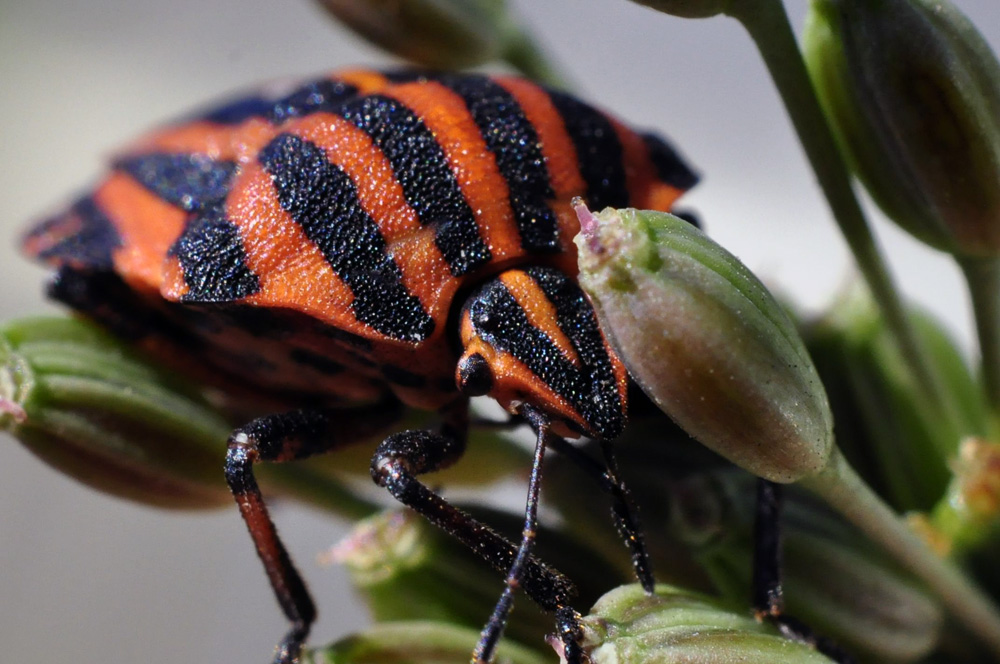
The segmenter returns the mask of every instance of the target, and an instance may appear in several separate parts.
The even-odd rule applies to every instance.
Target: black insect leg
[[[610,491],[614,500],[612,508],[618,530],[630,550],[635,573],[641,585],[647,593],[652,593],[655,585],[651,563],[646,546],[637,511],[632,501],[629,491],[620,477],[612,441],[601,441],[606,465],[606,490]]]
[[[752,591],[752,602],[755,612],[760,619],[772,619],[781,615],[784,606],[781,579],[781,571],[783,567],[783,551],[781,543],[781,515],[783,504],[783,488],[778,484],[758,478],[757,489],[756,516],[754,534],[754,557]]]
[[[567,604],[576,591],[570,581],[557,571],[545,565],[529,554],[530,540],[518,547],[489,527],[448,503],[416,479],[418,475],[446,467],[459,458],[464,450],[467,431],[467,410],[454,411],[442,431],[443,435],[421,430],[413,430],[390,436],[378,447],[371,466],[372,477],[378,484],[387,488],[397,500],[410,507],[466,545],[495,569],[509,576],[512,569],[523,591],[543,609],[557,613],[561,632],[575,636],[579,633],[579,617]],[[575,642],[566,645],[569,653],[579,653],[579,646]],[[568,662],[579,664],[582,660],[579,654]],[[545,433],[539,435],[540,441],[549,439],[546,426]],[[570,626],[564,629],[563,622]]]
[[[473,662],[479,664],[491,661],[497,644],[506,626],[513,603],[513,593],[520,585],[525,565],[536,537],[537,527],[537,517],[544,452],[551,437],[548,418],[538,411],[525,405],[520,412],[529,422],[536,433],[536,442],[525,509],[525,518],[522,534],[522,539],[514,561],[507,573],[504,590],[488,622],[481,633],[480,640],[473,654]]]
[[[252,538],[278,602],[292,626],[275,651],[274,664],[291,664],[298,661],[300,652],[315,616],[315,607],[306,587],[279,537],[253,473],[253,465],[258,462],[280,462],[301,459],[336,448],[376,434],[386,426],[387,418],[398,419],[402,411],[400,404],[394,400],[356,409],[297,411],[260,418],[237,430],[230,436],[225,471],[227,481]]]
[[[568,458],[597,480],[603,490],[612,496],[612,512],[616,526],[630,552],[634,570],[637,578],[645,591],[652,594],[655,584],[652,568],[638,516],[625,483],[620,479],[612,441],[601,441],[605,462],[603,466],[569,442],[559,437],[554,437],[549,446]]]
[[[840,664],[854,664],[856,660],[831,639],[817,634],[807,625],[793,617],[784,614],[782,583],[783,554],[781,531],[781,515],[783,507],[783,486],[763,479],[758,479],[755,529],[754,534],[754,555],[752,593],[753,608],[759,620],[767,620],[776,626],[782,634],[789,638],[811,644],[818,650]]]

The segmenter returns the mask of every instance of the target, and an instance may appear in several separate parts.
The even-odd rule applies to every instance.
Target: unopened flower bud
[[[763,285],[741,262],[688,223],[667,213],[608,209],[594,216],[581,203],[576,207],[583,228],[576,240],[579,249],[580,283],[593,300],[602,329],[637,383],[677,423],[700,442],[749,471],[773,481],[787,483],[815,474],[826,466],[833,444],[832,421],[823,387],[793,323]]]
[[[510,21],[505,0],[355,0],[319,0],[320,5],[360,36],[388,51],[422,65],[440,68],[459,68],[476,66],[502,57],[509,37]]]
[[[883,210],[899,225],[928,244],[961,256],[986,257],[1000,256],[1000,63],[970,21],[946,0],[813,0],[803,40],[808,67],[822,102],[854,170]]]
[[[939,376],[956,418],[942,418],[924,403],[907,364],[867,291],[859,283],[844,291],[821,318],[805,327],[803,334],[829,396],[835,419],[838,444],[851,464],[897,511],[930,510],[941,498],[952,476],[949,464],[957,452],[960,440],[971,434],[984,434],[986,427],[986,412],[979,384],[972,375],[964,357],[941,324],[927,313],[914,309],[909,312],[913,327],[927,352],[931,369]]]
[[[75,479],[107,493],[156,506],[176,508],[202,508],[229,505],[232,500],[220,472],[230,426],[193,389],[122,348],[121,344],[89,323],[69,318],[35,318],[9,322],[0,329],[0,430],[11,434],[42,460]]]
[[[603,596],[583,620],[584,646],[592,664],[616,664],[638,662],[646,664],[717,664],[723,662],[766,662],[776,664],[830,664],[830,660],[806,644],[791,641],[780,635],[771,627],[757,622],[746,612],[742,612],[714,598],[664,585],[658,585],[654,595],[648,595],[638,584],[617,588]]]
[[[462,544],[410,510],[388,510],[359,522],[348,536],[334,547],[321,560],[344,564],[377,621],[433,619],[474,628],[481,626],[491,613],[503,586],[502,576],[473,554]],[[627,577],[588,549],[586,544],[543,526],[539,530],[535,551],[540,560],[567,574],[578,586],[580,601],[588,605],[604,590]],[[553,630],[553,619],[522,594],[518,597],[504,636],[528,645],[541,645],[545,635]],[[475,515],[508,536],[518,532],[524,521],[520,515],[479,508]]]
[[[937,645],[943,622],[942,608],[931,594],[870,546],[863,536],[809,496],[790,488],[786,493],[782,528],[784,545],[783,587],[787,614],[806,622],[810,627],[868,661],[910,662],[925,656]],[[674,490],[673,495],[678,521],[673,530],[682,534],[721,592],[734,602],[745,602],[751,581],[754,522],[755,479],[730,470],[691,478],[692,491]],[[699,519],[688,519],[692,499]],[[708,511],[703,506],[714,495],[715,509]]]
[[[988,548],[994,555],[1000,548],[1000,444],[980,437],[969,437],[962,441],[955,459],[951,462],[954,478],[936,508],[920,525],[926,532],[928,539],[938,542],[947,554],[961,558],[975,554],[979,549]]]
[[[325,647],[311,650],[303,654],[303,664],[370,664],[374,662],[381,664],[468,664],[469,656],[479,638],[479,630],[447,623],[428,621],[389,622],[376,625]],[[496,661],[511,664],[545,664],[550,660],[537,652],[507,640],[502,640],[497,648]]]
[[[957,457],[953,462],[954,478],[946,493],[932,512],[911,517],[911,523],[923,537],[943,554],[961,563],[993,597],[1000,594],[1000,577],[997,573],[997,560],[1000,555],[1000,444],[983,438],[969,437],[961,443]]]

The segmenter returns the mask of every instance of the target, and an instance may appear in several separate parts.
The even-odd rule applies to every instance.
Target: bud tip
[[[15,424],[22,424],[27,421],[27,414],[23,407],[15,402],[0,395],[0,415],[7,415],[11,416]]]
[[[581,234],[583,235],[590,251],[596,254],[603,253],[603,247],[601,243],[598,231],[598,220],[587,207],[584,201],[581,197],[573,197],[571,203],[580,223]]]

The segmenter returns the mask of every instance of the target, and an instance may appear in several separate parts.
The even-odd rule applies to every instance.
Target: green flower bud
[[[348,536],[321,559],[345,565],[375,619],[381,621],[436,620],[479,629],[491,613],[503,586],[503,577],[473,554],[462,544],[410,510],[389,510],[359,522]],[[582,542],[542,526],[536,542],[535,554],[542,560],[568,575],[578,586],[580,603],[589,604],[606,588],[622,582],[629,575],[612,567]],[[520,592],[504,636],[529,645],[539,645],[554,627],[552,616],[544,613],[529,599]],[[519,532],[524,520],[520,515],[476,508],[475,515],[509,537]]]
[[[505,0],[360,0],[318,0],[321,6],[360,36],[388,51],[419,64],[439,68],[460,68],[476,66],[502,57],[510,35],[510,20]]]
[[[714,16],[723,12],[728,4],[728,0],[633,0],[639,4],[644,5],[664,13],[684,18],[706,18]]]
[[[917,530],[940,554],[961,562],[984,588],[995,597],[1000,596],[1000,571],[996,563],[1000,553],[1000,444],[982,438],[970,437],[962,442],[957,458],[953,461],[954,479],[944,497],[930,514],[912,517],[913,524]]]
[[[824,108],[856,173],[883,210],[899,225],[928,244],[956,254],[982,257],[1000,255],[1000,64],[974,26],[946,0],[813,0],[803,40],[808,67]]]
[[[782,526],[784,546],[784,587],[786,611],[855,654],[877,662],[911,662],[927,655],[938,643],[944,617],[939,603],[921,586],[874,549],[863,536],[810,497],[792,488],[786,491]],[[673,530],[683,535],[721,592],[734,602],[745,601],[751,578],[753,544],[755,480],[741,473],[726,471],[688,478],[688,490],[678,487],[674,492],[677,520]],[[713,499],[716,505],[706,509]]]
[[[230,426],[203,401],[198,392],[122,348],[118,342],[87,322],[64,318],[34,318],[11,322],[0,328],[0,429],[14,436],[46,463],[88,485],[111,494],[160,507],[203,508],[230,505],[232,500],[223,480],[221,467]]]
[[[469,664],[469,655],[480,637],[478,630],[440,622],[424,621],[380,623],[364,631],[347,637],[331,645],[306,652],[303,656],[303,664]],[[536,652],[504,639],[499,645],[496,654],[496,661],[511,664],[545,664],[550,660]]]
[[[985,433],[987,418],[981,390],[959,349],[938,320],[916,309],[909,316],[931,363],[931,369],[938,374],[958,421],[939,417],[936,410],[926,407],[906,362],[868,293],[858,284],[845,291],[821,319],[805,327],[804,337],[828,393],[834,416],[837,441],[850,463],[897,511],[930,510],[942,496],[951,478],[950,462],[957,453],[959,443],[965,436]]]
[[[69,318],[31,318],[8,323],[0,328],[0,431],[7,431],[48,464],[91,487],[116,496],[160,507],[197,508],[231,505],[232,498],[222,471],[228,437],[236,424],[206,400],[200,388],[155,365],[91,323]],[[360,443],[340,452],[290,464],[262,464],[254,470],[265,492],[290,497],[348,518],[371,515],[379,507],[362,496],[371,489],[370,459],[381,433],[366,444]],[[431,478],[457,486],[481,486],[522,471],[531,454],[496,432],[482,431],[470,437],[466,471],[442,471]],[[414,428],[426,426],[431,414],[408,410],[399,427]],[[243,412],[241,422],[252,416]]]
[[[996,549],[1000,538],[1000,444],[979,437],[969,437],[962,441],[957,456],[951,464],[955,478],[923,526],[928,529],[925,534],[943,554],[961,557],[984,546]]]
[[[667,213],[608,209],[594,216],[580,203],[577,208],[583,230],[576,240],[579,249],[580,283],[593,300],[601,326],[635,380],[655,402],[697,440],[750,472],[777,482],[791,482],[818,472],[826,465],[833,445],[832,420],[823,388],[793,322],[755,276],[733,256],[688,223]]]
[[[829,664],[830,660],[807,645],[785,639],[770,627],[757,622],[747,614],[707,596],[660,584],[653,595],[648,595],[637,584],[618,588],[603,596],[584,619],[584,647],[592,664],[642,663],[647,664],[720,664],[731,662],[766,662],[776,664]]]

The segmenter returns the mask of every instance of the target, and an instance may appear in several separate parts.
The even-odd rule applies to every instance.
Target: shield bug
[[[254,477],[255,463],[290,461],[334,450],[380,428],[408,407],[436,411],[443,421],[438,431],[407,431],[389,436],[375,451],[371,477],[399,500],[458,538],[507,576],[507,587],[483,633],[474,658],[489,662],[518,586],[557,617],[568,658],[578,660],[578,615],[569,605],[573,587],[564,577],[531,556],[543,455],[549,446],[575,456],[565,437],[587,436],[603,442],[602,487],[611,494],[641,582],[651,590],[652,572],[609,445],[626,426],[627,374],[603,337],[590,303],[577,284],[574,238],[580,227],[570,201],[580,196],[593,206],[665,210],[698,179],[664,140],[634,131],[576,98],[515,77],[423,72],[353,70],[245,96],[150,133],[118,154],[106,179],[63,212],[39,224],[26,235],[24,249],[57,269],[49,294],[175,367],[239,401],[249,395],[308,407],[256,419],[231,434],[224,472],[290,627],[276,653],[275,662],[296,662],[314,617],[314,605],[275,530]],[[460,459],[469,428],[468,398],[487,394],[534,429],[536,444],[523,539],[516,545],[445,501],[416,478]]]

